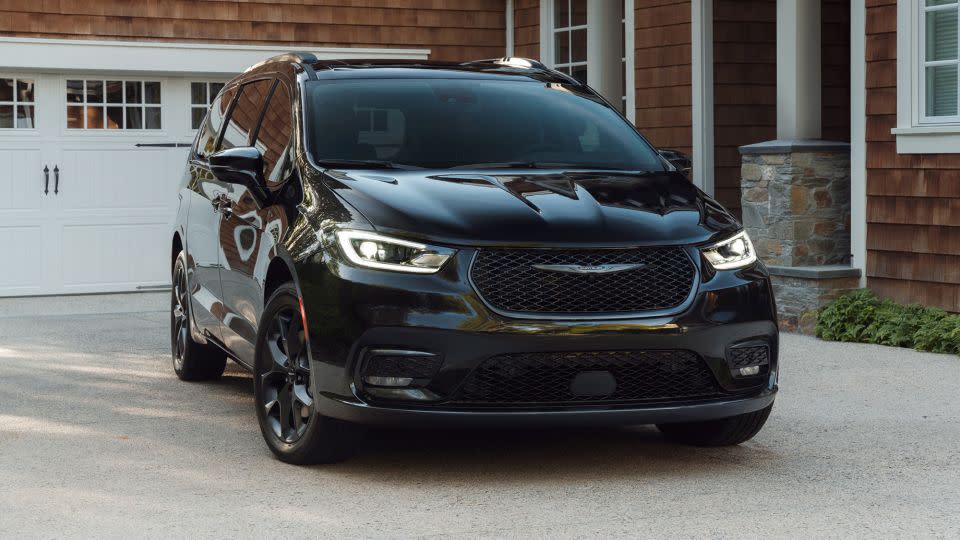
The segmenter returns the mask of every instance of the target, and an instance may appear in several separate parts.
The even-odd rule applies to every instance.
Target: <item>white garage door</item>
[[[162,287],[168,285],[169,245],[177,204],[177,193],[188,150],[175,144],[189,142],[218,81],[195,78],[28,73],[0,74],[0,286],[0,296],[128,291]]]

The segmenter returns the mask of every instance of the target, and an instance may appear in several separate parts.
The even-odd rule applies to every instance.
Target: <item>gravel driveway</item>
[[[754,440],[737,448],[697,449],[670,444],[647,426],[620,431],[534,432],[375,432],[355,459],[340,465],[297,469],[274,460],[261,440],[253,413],[251,378],[233,365],[218,383],[190,384],[177,381],[169,364],[166,314],[153,312],[116,315],[34,316],[0,319],[0,535],[7,537],[431,537],[683,537],[836,536],[960,537],[960,358],[873,346],[833,344],[793,335],[783,336],[781,392],[768,425]]]

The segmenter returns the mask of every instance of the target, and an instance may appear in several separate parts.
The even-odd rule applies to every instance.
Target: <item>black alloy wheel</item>
[[[352,452],[362,433],[358,426],[319,414],[316,409],[315,395],[312,385],[307,336],[296,289],[291,282],[278,287],[268,300],[260,323],[254,369],[254,387],[256,411],[262,434],[269,448],[280,460],[295,464],[330,463],[345,460]]]
[[[262,353],[266,359],[256,377],[261,387],[259,404],[263,409],[267,424],[277,438],[286,444],[292,444],[299,440],[306,431],[313,415],[313,399],[310,387],[310,369],[306,354],[305,337],[302,318],[299,311],[290,306],[285,306],[274,314],[267,328]]]
[[[172,282],[170,323],[172,360],[175,373],[182,380],[193,381],[217,379],[222,375],[226,364],[226,354],[214,345],[197,343],[192,339],[191,330],[189,291],[186,270],[186,255],[181,251],[176,260],[173,271]]]

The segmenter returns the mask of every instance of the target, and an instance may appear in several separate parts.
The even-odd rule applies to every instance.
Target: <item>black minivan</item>
[[[331,462],[347,457],[367,424],[420,427],[657,425],[670,439],[697,445],[734,445],[752,438],[766,422],[777,391],[778,331],[769,277],[738,221],[659,154],[616,109],[583,83],[534,61],[512,58],[461,63],[359,61],[319,61],[310,54],[287,54],[256,65],[225,86],[213,102],[189,155],[172,242],[171,340],[175,373],[186,381],[218,378],[228,357],[253,372],[257,418],[268,446],[282,460],[293,463]]]

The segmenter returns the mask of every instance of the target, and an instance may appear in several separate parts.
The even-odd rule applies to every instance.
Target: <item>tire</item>
[[[226,364],[226,354],[214,345],[196,343],[192,338],[191,329],[190,297],[186,271],[186,254],[182,250],[177,256],[172,275],[171,310],[170,314],[171,326],[171,349],[174,372],[182,381],[216,380],[222,375]]]
[[[285,283],[276,290],[267,301],[258,332],[253,376],[256,413],[263,437],[269,448],[278,459],[287,463],[301,465],[340,462],[352,455],[362,434],[360,427],[350,423],[320,415],[317,411],[311,388],[312,382],[303,324],[297,292],[292,283]]]
[[[761,430],[770,414],[773,404],[754,412],[722,419],[696,422],[665,424],[658,424],[657,428],[667,437],[675,441],[696,446],[713,447],[738,445],[751,439]]]

